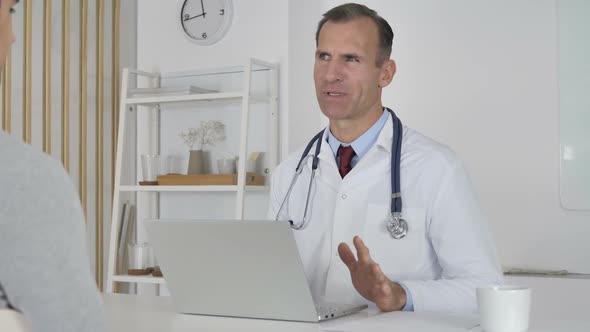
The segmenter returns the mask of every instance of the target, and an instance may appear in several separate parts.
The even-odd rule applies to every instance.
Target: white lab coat
[[[352,240],[354,235],[359,235],[368,247],[372,257],[389,279],[402,283],[411,292],[415,311],[431,310],[440,311],[473,312],[477,310],[475,291],[476,286],[502,283],[502,276],[491,235],[465,170],[452,150],[404,126],[401,159],[401,189],[403,202],[402,215],[410,225],[406,238],[398,240],[392,238],[386,228],[390,207],[391,186],[390,173],[391,148],[393,131],[390,115],[376,142],[344,179],[340,177],[334,156],[324,135],[319,157],[320,161],[312,188],[307,227],[294,233],[304,268],[314,300],[321,302],[366,303],[353,287],[348,269],[338,256],[337,247],[340,242],[345,242],[354,250]],[[272,179],[269,217],[274,219],[289,187],[303,149],[292,155],[275,170]],[[296,223],[301,222],[310,178],[312,158],[308,158],[307,163],[280,215],[281,220],[291,219]]]

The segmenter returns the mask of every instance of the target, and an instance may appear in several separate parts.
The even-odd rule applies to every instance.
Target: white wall
[[[590,95],[587,90],[590,85],[590,44],[587,37],[590,27],[589,15],[590,17],[590,2],[583,0],[558,1],[558,68],[560,121],[560,152],[561,156],[560,169],[560,190],[561,206],[570,209],[590,209],[590,154],[590,139],[588,139],[588,123],[590,123]]]
[[[165,72],[244,64],[250,56],[280,64],[279,101],[279,126],[282,132],[287,133],[287,113],[281,112],[287,109],[288,41],[286,37],[288,29],[288,18],[287,1],[258,0],[244,1],[233,1],[233,22],[226,36],[216,44],[208,46],[201,46],[191,42],[185,35],[178,21],[182,0],[175,0],[163,5],[161,1],[138,1],[138,67],[145,70],[153,70]],[[236,115],[240,108],[240,103],[223,103],[189,105],[182,105],[175,110],[173,106],[162,107],[161,126],[161,152],[180,157],[184,154],[184,164],[188,163],[188,149],[178,136],[179,132],[198,125],[202,120],[222,120],[226,125],[226,141],[209,148],[212,161],[224,154],[237,155],[239,119]],[[231,218],[234,214],[235,194],[228,193],[214,194],[192,193],[188,194],[167,193],[160,195],[160,218]],[[245,203],[245,218],[263,218],[266,214],[268,200],[265,193],[247,193]],[[217,88],[223,86],[216,77],[211,77],[211,82],[203,81],[204,86],[211,88],[207,83]],[[261,135],[249,134],[249,147],[255,146]],[[241,76],[237,75],[230,84],[234,85],[232,91],[241,86]],[[252,81],[255,86],[259,80],[259,74],[253,74]],[[260,105],[251,106],[252,113],[265,114],[257,111]],[[250,130],[255,133],[258,128],[251,124]],[[264,149],[256,148],[249,151],[259,151]],[[217,209],[210,209],[211,205],[217,206]],[[196,108],[202,108],[199,112],[194,112]],[[286,145],[286,140],[280,143]]]
[[[147,70],[174,71],[195,68],[203,68],[224,65],[241,65],[251,56],[280,64],[280,111],[286,110],[288,98],[287,87],[288,68],[286,67],[288,57],[287,24],[288,20],[286,0],[275,1],[263,0],[233,1],[234,12],[233,23],[225,37],[216,44],[208,46],[199,46],[189,41],[185,36],[178,21],[180,7],[183,0],[167,1],[165,6],[161,1],[151,0],[146,0],[138,2],[138,67]],[[287,113],[280,113],[281,132],[286,133]]]
[[[323,116],[319,111],[313,81],[313,71],[315,47],[315,35],[317,23],[321,18],[321,14],[324,12],[321,1],[311,0],[301,0],[299,1],[289,1],[289,30],[288,34],[289,48],[289,91],[289,100],[288,111],[289,115],[288,133],[293,133],[288,136],[288,149],[285,154],[295,150],[299,147],[305,145],[323,126],[322,120]]]
[[[559,158],[556,9],[555,0],[501,1],[488,2],[461,0],[438,1],[375,0],[362,2],[376,9],[392,24],[395,34],[393,57],[398,62],[398,72],[392,85],[384,91],[384,103],[397,111],[404,123],[452,147],[466,163],[495,236],[503,265],[545,268],[565,268],[578,272],[590,272],[590,264],[584,256],[590,248],[585,239],[590,232],[590,211],[566,211],[559,206]],[[252,55],[281,62],[281,99],[280,106],[283,155],[306,143],[321,126],[322,120],[315,98],[312,76],[315,28],[322,12],[344,1],[279,1],[263,0],[233,1],[236,8],[235,24],[219,45],[201,47],[188,43],[178,28],[176,4],[163,6],[161,2],[144,0],[138,3],[138,66],[145,69],[174,70],[189,67],[238,62],[245,56]]]
[[[249,56],[280,64],[280,112],[287,109],[288,95],[287,91],[288,63],[288,54],[287,25],[288,19],[287,0],[261,0],[233,1],[234,12],[233,23],[225,37],[216,44],[208,46],[199,46],[189,41],[182,30],[178,18],[182,0],[167,1],[164,6],[162,1],[152,0],[143,0],[138,2],[138,34],[137,47],[138,51],[137,62],[138,68],[146,70],[175,71],[188,69],[214,67],[222,65],[243,65]],[[286,135],[287,113],[283,111],[280,115],[280,129]]]

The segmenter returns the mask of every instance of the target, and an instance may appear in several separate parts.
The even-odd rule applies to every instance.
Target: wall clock
[[[210,45],[215,43],[222,39],[229,29],[231,25],[233,13],[233,7],[232,0],[184,0],[180,12],[180,20],[181,26],[184,32],[190,40],[200,45]]]

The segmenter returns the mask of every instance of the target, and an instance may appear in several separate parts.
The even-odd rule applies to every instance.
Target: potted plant
[[[187,174],[204,174],[205,166],[204,148],[208,145],[214,146],[218,142],[225,140],[225,126],[221,121],[213,120],[201,122],[198,128],[190,128],[185,132],[181,132],[179,135],[184,141],[190,149],[189,162]],[[197,150],[194,149],[196,146]]]

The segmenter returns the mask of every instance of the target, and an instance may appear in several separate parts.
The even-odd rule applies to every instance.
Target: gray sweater
[[[31,325],[33,331],[101,331],[105,329],[104,314],[101,299],[92,276],[87,249],[84,218],[78,197],[70,179],[59,162],[0,131],[0,309],[9,308],[22,312]]]

